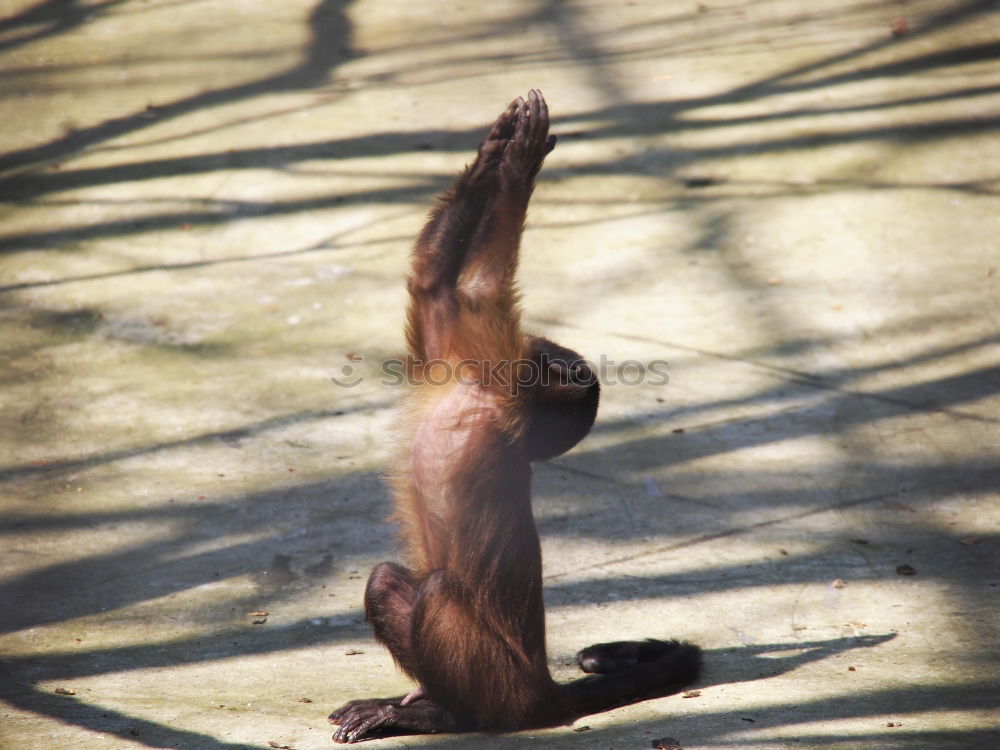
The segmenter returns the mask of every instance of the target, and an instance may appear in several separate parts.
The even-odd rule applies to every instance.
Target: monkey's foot
[[[335,743],[354,743],[380,731],[390,729],[396,725],[396,710],[399,706],[398,699],[372,699],[351,701],[330,714],[328,721],[338,727],[332,738]]]
[[[335,743],[352,743],[372,737],[400,734],[446,732],[455,730],[455,724],[450,715],[435,703],[425,698],[417,698],[407,705],[402,705],[402,698],[372,699],[351,701],[330,714],[328,721],[338,727],[332,738]]]

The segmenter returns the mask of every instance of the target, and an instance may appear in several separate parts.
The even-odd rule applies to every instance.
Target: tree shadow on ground
[[[5,535],[63,534],[124,524],[158,524],[178,530],[163,537],[40,567],[0,583],[0,600],[15,603],[0,615],[6,633],[137,606],[221,580],[283,572],[276,583],[259,586],[243,598],[233,595],[203,615],[206,632],[147,644],[35,654],[5,659],[4,701],[25,710],[152,747],[246,748],[43,691],[35,683],[312,647],[318,649],[365,636],[357,606],[317,626],[304,616],[287,625],[256,628],[229,620],[229,611],[259,605],[293,607],[306,589],[372,555],[394,557],[389,531],[356,532],[388,511],[388,494],[374,474],[358,473],[319,483],[236,496],[209,506],[154,507],[100,515],[45,511],[1,518]],[[825,436],[832,428],[820,413],[836,413],[838,430],[888,420],[903,414],[936,414],[958,420],[987,421],[974,407],[1000,392],[1000,370],[989,365],[917,384],[870,391],[854,386],[864,375],[996,345],[995,334],[863,368],[804,373],[785,370],[781,384],[748,395],[661,411],[659,420],[685,422],[686,433],[629,438],[627,421],[601,423],[597,432],[620,439],[598,453],[588,447],[537,472],[566,473],[585,497],[566,518],[544,517],[539,525],[544,537],[588,535],[612,542],[635,533],[617,519],[619,511],[586,505],[592,463],[626,467],[636,474],[669,471],[689,496],[700,478],[684,476],[690,462],[782,440]],[[0,156],[0,168],[17,171],[0,183],[0,193],[16,204],[43,200],[55,192],[217,170],[291,166],[309,159],[341,160],[403,154],[428,145],[439,151],[468,151],[481,130],[432,128],[286,146],[266,146],[49,173],[34,166],[65,158],[159,122],[263,94],[322,85],[332,70],[355,54],[347,12],[351,2],[319,2],[309,19],[312,38],[298,66],[273,76],[116,117],[45,144]],[[837,485],[835,476],[784,489],[775,488],[781,478],[764,471],[749,475],[742,490],[705,491],[698,508],[672,504],[673,526],[655,520],[669,496],[644,499],[651,547],[666,554],[756,531],[808,515],[897,501],[901,487],[914,505],[961,494],[997,492],[1000,476],[995,468],[961,461],[924,462],[900,475],[894,464],[869,458],[863,463],[885,486],[861,495]],[[630,138],[719,127],[719,121],[685,118],[695,110],[865,80],[943,71],[1000,57],[1000,45],[987,43],[909,54],[893,62],[842,67],[894,42],[886,39],[707,97],[593,108],[556,122],[564,129],[595,120],[608,123],[585,131],[588,139]],[[860,108],[849,104],[825,110],[829,127],[807,135],[748,138],[678,153],[659,147],[638,156],[609,157],[589,166],[548,170],[551,179],[580,174],[646,174],[667,164],[666,178],[679,180],[678,168],[729,156],[887,139],[914,142],[995,129],[993,118],[975,116],[843,130],[835,118]],[[993,708],[984,686],[913,686],[756,709],[749,718],[730,710],[668,721],[671,733],[701,737],[709,747],[741,746],[732,737],[750,717],[757,729],[790,727],[793,723],[879,715],[889,707],[915,711]],[[748,598],[772,583],[825,583],[824,573],[807,559],[790,555],[777,563],[716,566],[697,575],[605,576],[599,581],[548,581],[549,605],[691,595],[742,588]],[[319,409],[276,416],[177,441],[109,450],[57,464],[0,466],[0,483],[53,482],[107,465],[173,451],[196,455],[213,442],[265,438],[272,429],[338,419],[344,410]],[[815,662],[888,643],[892,633],[789,643],[752,644],[708,651],[706,686],[776,677]],[[0,238],[0,251],[56,246],[81,238],[112,238],[175,226],[183,220],[210,226],[228,221],[230,215],[166,211],[141,218],[8,234]],[[421,203],[446,183],[446,177],[413,175],[414,184],[353,194],[237,206],[245,215],[277,216],[341,205]],[[986,578],[998,575],[992,535],[969,549],[966,567],[937,565],[959,542],[928,527],[939,539],[921,565],[958,600],[975,601]],[[77,4],[46,2],[0,23],[0,32],[31,28],[7,43],[10,50],[74,27],[87,11]],[[993,731],[925,732],[904,730],[887,737],[884,731],[837,738],[891,749],[996,741]],[[588,63],[602,55],[574,31],[562,3],[539,3],[532,18],[559,24],[569,58]],[[998,85],[962,85],[960,76],[940,93],[860,106],[871,109],[994,94]],[[893,578],[894,545],[905,546],[914,532],[907,530],[872,552],[856,578]],[[993,2],[962,2],[945,9],[927,24],[937,30],[991,9]],[[702,420],[703,413],[761,405],[769,413],[744,420],[753,430]],[[291,552],[273,521],[299,513],[308,519],[300,549]],[[782,339],[772,350],[755,353],[761,367],[796,347],[822,347],[830,342]],[[815,113],[798,108],[746,116],[741,123],[778,121]],[[330,506],[329,497],[364,487],[367,505]],[[757,511],[761,521],[741,524],[703,508]],[[150,270],[197,270],[214,260],[176,264],[154,263],[121,274]],[[989,182],[964,185],[942,182],[943,187],[994,196]],[[427,747],[466,746],[463,737],[428,738]],[[199,551],[201,544],[231,536],[253,539]],[[587,742],[612,744],[614,728],[587,734]],[[503,740],[510,747],[538,745],[535,739],[518,734]],[[576,747],[579,737],[552,738],[551,747]],[[595,67],[595,86],[610,87],[608,77]],[[0,292],[18,292],[34,283],[5,285]],[[850,455],[841,470],[848,474],[860,459]],[[658,732],[663,723],[647,722],[639,731]],[[979,579],[962,575],[970,566],[979,566]],[[802,392],[815,391],[817,401],[802,403]],[[833,550],[851,540],[830,539]],[[751,356],[729,357],[753,365]],[[872,189],[897,187],[873,181]]]

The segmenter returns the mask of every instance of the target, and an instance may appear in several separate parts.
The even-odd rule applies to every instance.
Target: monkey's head
[[[594,422],[598,407],[600,387],[596,374],[579,354],[541,337],[527,336],[530,358],[536,364],[537,380],[534,386],[531,419],[526,436],[527,451],[530,461],[545,460],[566,452],[586,436]]]

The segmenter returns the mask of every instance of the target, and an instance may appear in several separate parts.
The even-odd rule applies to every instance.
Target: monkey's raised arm
[[[538,91],[530,91],[527,102],[520,98],[515,99],[494,123],[474,162],[466,168],[452,187],[442,195],[415,245],[408,287],[410,294],[407,337],[412,356],[419,361],[459,358],[485,359],[518,358],[521,346],[514,284],[521,233],[534,181],[546,155],[555,147],[555,136],[548,136],[549,120],[547,106]]]

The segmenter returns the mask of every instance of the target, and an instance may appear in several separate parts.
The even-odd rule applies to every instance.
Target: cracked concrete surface
[[[372,747],[635,749],[670,736],[688,750],[810,748],[911,750],[1000,747],[998,621],[1000,590],[1000,251],[1000,13],[986,0],[637,2],[301,0],[7,0],[0,13],[0,530],[0,745],[9,748],[328,748],[327,712],[349,698],[398,694],[411,687],[366,631],[359,605],[368,568],[396,554],[383,472],[398,390],[383,383],[379,364],[400,352],[406,252],[435,193],[448,184],[506,102],[536,86],[547,94],[560,143],[543,170],[526,231],[521,275],[527,325],[604,363],[605,397],[595,432],[574,451],[535,470],[535,506],[544,548],[551,666],[558,679],[571,679],[575,649],[619,637],[685,637],[706,648],[706,671],[694,695],[645,702],[548,730],[500,736],[405,737],[373,741]],[[670,362],[666,386],[623,363]]]

